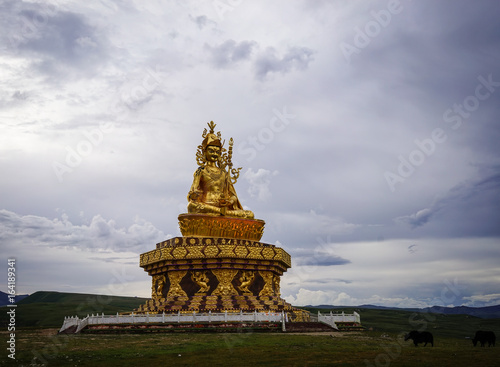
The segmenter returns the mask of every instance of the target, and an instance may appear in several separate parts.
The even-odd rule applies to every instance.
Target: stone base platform
[[[330,333],[340,331],[326,324],[318,322],[288,322],[284,328],[281,322],[224,322],[219,323],[163,324],[116,324],[90,325],[81,331],[81,333],[90,334],[123,334],[154,333],[253,333],[255,332],[262,333],[270,332],[275,333],[302,333],[319,332]]]
[[[269,297],[250,296],[245,295],[221,296],[195,296],[189,297],[173,297],[166,299],[155,299],[148,301],[145,305],[141,305],[137,312],[151,312],[160,313],[162,312],[169,313],[181,311],[212,312],[216,312],[231,311],[235,312],[240,310],[247,311],[271,311],[275,312],[288,311],[292,311],[295,309],[284,300],[277,296]]]
[[[283,332],[281,323],[277,322],[257,322],[231,323],[218,323],[174,324],[138,324],[106,325],[93,325],[89,326],[80,332],[87,334],[123,334],[154,333],[181,333],[185,332],[190,333],[240,333],[245,332],[249,333],[258,332]]]

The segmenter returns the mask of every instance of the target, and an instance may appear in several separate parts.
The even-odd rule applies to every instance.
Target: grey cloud
[[[34,62],[40,71],[47,74],[57,74],[61,78],[61,64],[66,68],[71,68],[74,72],[85,73],[106,60],[106,47],[107,41],[103,34],[99,34],[97,30],[89,25],[83,15],[59,9],[56,6],[42,3],[8,2],[4,5],[4,17],[9,16],[8,29],[3,29],[5,35],[2,40],[6,48],[21,55],[34,54],[38,56]]]
[[[287,73],[294,69],[301,70],[305,70],[313,59],[314,52],[310,49],[305,47],[294,47],[290,49],[281,57],[277,56],[277,52],[273,47],[268,48],[260,54],[255,62],[255,69],[256,77],[261,80],[266,78],[268,74],[279,72],[282,73]]]
[[[352,280],[342,279],[338,278],[340,279],[315,279],[314,281],[315,283],[324,284],[342,283],[343,284],[352,284],[353,282]]]
[[[369,39],[367,46],[360,49],[360,53],[352,56],[354,66],[351,70],[361,77],[378,81],[383,88],[398,96],[405,95],[432,112],[433,104],[439,110],[464,98],[463,92],[474,88],[475,78],[481,73],[491,73],[498,69],[498,59],[500,55],[497,21],[500,8],[485,0],[482,6],[464,1],[452,4],[446,1],[433,4],[424,1],[402,3],[402,11],[392,16],[390,23],[375,36]],[[357,24],[362,30],[373,18],[367,11],[365,21]],[[348,41],[353,42],[355,32],[352,32],[351,37]],[[416,91],[426,91],[421,97]],[[437,117],[441,119],[442,111]]]
[[[244,178],[249,181],[250,185],[248,192],[251,197],[256,198],[260,201],[268,201],[272,195],[269,189],[272,177],[278,175],[277,171],[272,172],[268,170],[262,169],[258,169],[255,173],[250,167],[243,175]]]
[[[467,301],[464,305],[474,307],[481,307],[492,306],[500,304],[500,294],[498,293],[494,293],[492,294],[476,295],[463,297],[464,300]]]
[[[28,240],[38,245],[53,247],[82,248],[93,250],[134,251],[138,252],[150,249],[151,243],[156,243],[165,239],[165,235],[153,225],[146,221],[138,219],[128,228],[119,228],[113,220],[106,220],[99,215],[94,216],[89,224],[77,225],[70,222],[67,216],[63,214],[60,218],[51,219],[44,217],[32,215],[23,216],[7,210],[0,210],[0,238],[6,242],[13,242],[23,240]]]
[[[208,18],[208,17],[204,15],[202,16],[198,16],[196,17],[190,16],[190,19],[197,25],[199,29],[203,29],[209,25],[216,25],[216,23]]]
[[[432,209],[427,208],[420,210],[413,214],[396,218],[396,221],[409,224],[413,228],[421,226],[427,223],[435,212],[440,209],[436,207]]]
[[[118,257],[114,256],[116,257],[108,257],[104,258],[98,257],[90,257],[87,259],[94,261],[98,261],[108,263],[122,264],[131,265],[137,265],[137,257],[131,258],[126,258]]]
[[[397,217],[394,221],[409,225],[414,229],[418,228],[430,223],[433,218],[449,231],[451,225],[455,233],[460,233],[463,235],[498,235],[500,230],[499,225],[498,213],[500,210],[500,200],[497,195],[500,189],[500,173],[498,173],[499,167],[493,167],[488,169],[485,176],[477,179],[468,180],[452,188],[444,195],[438,198],[428,207],[409,215]],[[440,217],[436,218],[439,213]]]
[[[262,80],[272,73],[287,73],[294,69],[299,70],[306,70],[313,58],[314,53],[311,49],[304,47],[296,47],[290,48],[282,57],[278,56],[275,48],[270,47],[258,54],[253,62],[257,79]],[[217,46],[206,45],[205,48],[209,51],[211,65],[217,68],[225,68],[242,61],[249,60],[252,55],[253,49],[258,46],[256,42],[252,41],[242,41],[238,43],[233,40],[228,40]]]
[[[342,257],[332,253],[327,249],[316,249],[312,251],[308,249],[299,249],[291,251],[291,255],[295,265],[300,266],[322,266],[343,265],[351,263],[351,261]]]
[[[225,68],[232,65],[250,58],[253,49],[256,45],[256,42],[252,41],[242,41],[238,43],[233,40],[228,40],[223,43],[219,45],[214,47],[207,45],[204,47],[208,50],[210,57],[210,61],[213,66],[217,68]]]

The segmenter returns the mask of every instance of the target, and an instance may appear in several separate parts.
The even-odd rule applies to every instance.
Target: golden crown
[[[223,144],[223,142],[221,142],[221,134],[219,130],[216,135],[214,130],[216,125],[212,120],[211,122],[207,123],[210,129],[210,130],[207,134],[207,129],[205,128],[203,132],[202,136],[204,139],[202,143],[202,145],[203,151],[207,146],[212,145],[218,146],[222,148]]]

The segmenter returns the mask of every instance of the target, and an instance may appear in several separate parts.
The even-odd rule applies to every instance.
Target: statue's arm
[[[232,203],[230,204],[232,205],[234,209],[243,209],[243,208],[239,200],[234,187],[230,182],[229,185],[229,195],[231,199],[230,199]]]
[[[189,202],[194,201],[198,201],[198,199],[202,193],[202,192],[199,187],[200,187],[201,172],[203,168],[204,167],[199,167],[195,172],[193,175],[193,182],[192,184],[189,192],[187,198]]]

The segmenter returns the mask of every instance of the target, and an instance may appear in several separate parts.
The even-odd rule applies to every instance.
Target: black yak
[[[428,342],[429,343],[433,346],[433,335],[429,332],[425,331],[421,332],[414,330],[406,334],[404,338],[405,341],[412,339],[415,346],[417,347],[419,343],[425,343],[424,346],[426,346]]]
[[[481,347],[484,347],[487,342],[489,347],[490,346],[495,346],[496,337],[493,331],[477,331],[475,334],[474,338],[472,340],[474,346],[476,346],[478,341],[480,343]]]

